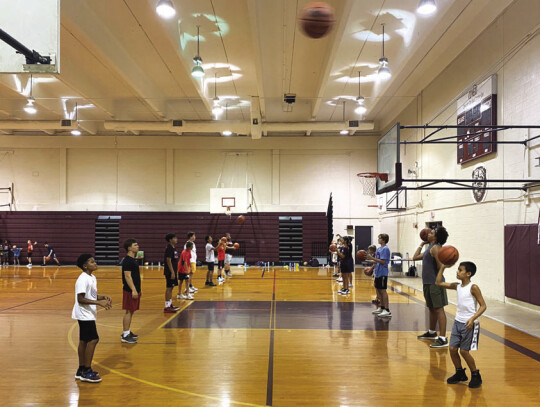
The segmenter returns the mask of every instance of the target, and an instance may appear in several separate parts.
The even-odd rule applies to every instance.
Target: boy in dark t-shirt
[[[180,309],[172,305],[172,292],[174,287],[178,286],[178,281],[175,269],[175,266],[178,262],[179,256],[175,246],[177,244],[178,240],[175,234],[170,233],[166,235],[165,239],[168,243],[164,256],[164,275],[166,280],[165,303],[164,313],[175,313]]]
[[[139,309],[141,292],[141,281],[138,262],[135,258],[140,246],[135,239],[127,239],[124,243],[124,248],[127,252],[127,255],[122,262],[123,301],[122,308],[126,311],[123,318],[123,332],[121,336],[121,342],[136,344],[139,336],[130,331],[132,317],[135,311]]]

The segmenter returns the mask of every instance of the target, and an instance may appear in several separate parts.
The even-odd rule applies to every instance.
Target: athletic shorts
[[[423,287],[424,297],[428,308],[441,308],[448,305],[448,301],[447,296],[446,289],[440,287],[435,284],[424,284]]]
[[[386,290],[387,288],[387,286],[388,276],[383,276],[379,277],[376,277],[374,280],[374,285],[376,289],[381,289]]]
[[[227,254],[226,255],[224,263],[228,265],[230,265],[232,260],[233,255]]]
[[[139,293],[139,295],[137,299],[133,299],[132,294],[132,293],[127,291],[123,291],[123,296],[122,309],[130,311],[135,311],[139,309],[140,305],[140,301],[141,295],[143,293]]]
[[[89,342],[94,340],[99,339],[96,326],[96,320],[78,320],[80,336],[80,341]]]
[[[208,262],[207,264],[208,266],[208,270],[209,272],[213,272],[214,270],[214,262]]]
[[[472,329],[467,329],[466,324],[455,320],[452,330],[449,345],[466,351],[473,350],[473,351],[478,349],[478,345],[480,326],[479,322],[475,321]]]
[[[190,273],[195,273],[196,269],[196,264],[197,263],[193,262],[191,263],[190,264]]]
[[[189,273],[178,273],[178,281],[182,281],[190,279],[189,278]]]
[[[169,279],[168,276],[165,276],[166,282],[166,286],[167,288],[171,288],[177,286],[178,286],[178,281],[176,273],[174,275],[174,279]]]
[[[218,260],[218,269],[223,269],[224,267],[225,260]]]

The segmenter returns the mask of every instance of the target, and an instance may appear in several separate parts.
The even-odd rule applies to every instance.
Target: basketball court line
[[[540,354],[517,343],[502,337],[484,328],[481,328],[481,333],[502,344],[520,353],[525,356],[530,358],[540,363]],[[425,302],[415,297],[403,292],[398,290],[394,287],[390,286],[390,289],[394,292],[411,299],[416,302],[421,304],[425,304]],[[447,312],[447,317],[450,317],[453,321],[454,316],[448,313]]]
[[[7,308],[0,310],[0,312],[3,312],[12,309],[16,308],[33,303],[47,299],[55,297],[66,293],[64,292],[60,293],[59,293],[46,297],[31,301],[21,304]]]
[[[276,322],[275,323],[276,313],[276,303],[275,299],[276,289],[276,272],[274,272],[273,287],[272,300],[271,304],[270,325],[270,333],[269,356],[268,364],[267,383],[267,387],[266,406],[272,406],[273,396],[273,375],[274,365],[273,367],[274,359],[274,337]]]

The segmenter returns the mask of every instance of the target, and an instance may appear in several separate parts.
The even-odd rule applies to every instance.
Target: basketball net
[[[230,207],[227,207],[225,213],[228,217],[232,217],[230,216],[232,215]]]
[[[375,197],[376,193],[376,183],[377,179],[381,179],[383,181],[388,181],[388,175],[380,173],[358,173],[357,176],[363,188],[363,194],[368,196]]]

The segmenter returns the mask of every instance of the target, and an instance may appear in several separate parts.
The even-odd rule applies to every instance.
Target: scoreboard
[[[490,132],[491,129],[482,126],[490,126],[497,125],[497,99],[496,91],[497,79],[496,75],[493,75],[479,85],[475,85],[467,94],[458,99],[457,106],[457,125],[469,126],[465,128],[457,128],[458,139],[457,150],[457,164],[464,164],[497,151],[497,136],[496,132]]]

